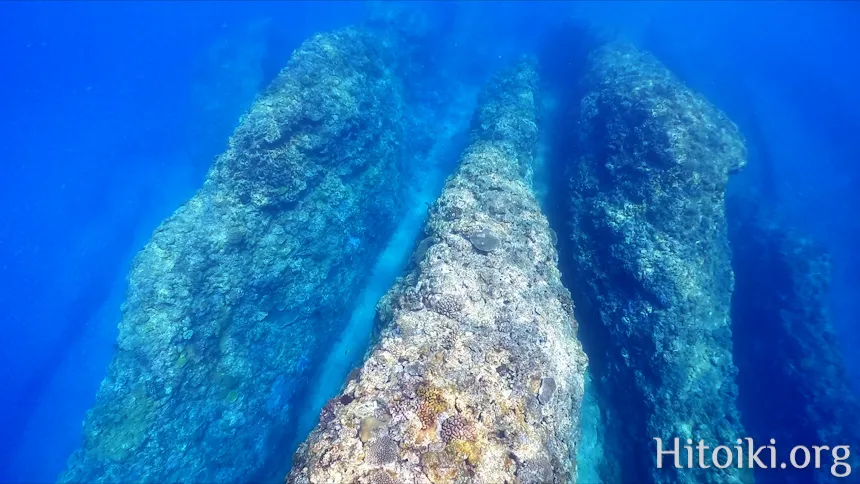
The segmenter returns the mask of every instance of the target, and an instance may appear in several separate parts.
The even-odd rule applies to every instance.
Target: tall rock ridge
[[[495,77],[481,96],[471,131],[472,141],[431,212],[423,238],[415,249],[413,269],[394,286],[378,305],[380,333],[362,368],[347,382],[344,391],[325,406],[317,427],[296,454],[289,483],[524,482],[530,483],[569,482],[577,476],[575,459],[586,358],[579,345],[569,292],[561,285],[554,235],[539,207],[531,187],[531,170],[538,134],[536,114],[537,75],[531,62],[526,61]]]
[[[745,146],[735,125],[700,96],[693,93],[653,57],[624,44],[610,43],[593,50],[589,58],[578,127],[578,155],[569,162],[571,256],[578,318],[600,337],[599,347],[590,356],[607,432],[606,459],[614,469],[604,476],[605,482],[738,482],[749,476],[736,468],[675,470],[670,456],[664,460],[664,469],[656,469],[656,438],[661,438],[665,449],[673,445],[672,439],[703,441],[710,445],[733,444],[743,433],[737,410],[736,369],[732,361],[730,309],[733,280],[723,197],[730,172],[745,166]]]
[[[849,385],[843,355],[828,310],[828,289],[830,282],[830,261],[827,252],[812,240],[791,228],[768,206],[767,201],[756,197],[734,196],[729,199],[730,225],[737,285],[733,306],[733,325],[739,378],[740,398],[745,424],[750,436],[760,441],[775,439],[781,452],[776,461],[788,461],[790,449],[796,445],[847,445],[853,447],[860,443],[860,407]],[[822,456],[822,469],[759,471],[756,482],[804,483],[829,483],[841,480],[833,475],[831,466],[834,461],[832,449],[826,449]],[[834,470],[845,475],[847,463],[855,471],[859,464],[856,456],[842,448],[836,456],[843,463]]]
[[[267,480],[287,472],[282,457],[296,409],[301,404],[305,380],[345,320],[362,282],[398,218],[399,169],[404,157],[402,83],[398,76],[401,49],[397,38],[375,30],[351,28],[313,37],[296,50],[289,63],[241,120],[224,153],[218,157],[201,189],[158,228],[132,264],[115,357],[84,424],[84,442],[71,458],[61,482],[240,482]]]
[[[779,445],[778,461],[788,461],[791,447],[798,445],[860,445],[860,406],[850,385],[844,355],[830,311],[831,257],[825,247],[788,221],[778,189],[778,164],[757,117],[752,115],[746,125],[752,153],[750,167],[732,185],[726,202],[736,284],[732,305],[732,322],[735,345],[735,361],[738,367],[739,400],[745,426],[750,437],[762,442],[773,438]],[[822,454],[829,462],[821,468],[766,470],[757,471],[756,481],[799,484],[838,482],[846,470],[845,464],[856,470],[860,464],[856,455],[846,456],[843,448],[835,456],[831,448]],[[830,467],[839,458],[843,464]]]

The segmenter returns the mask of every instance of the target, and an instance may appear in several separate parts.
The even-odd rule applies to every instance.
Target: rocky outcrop
[[[325,406],[317,427],[297,452],[288,483],[405,483],[456,482],[461,479],[479,483],[524,482],[568,482],[576,476],[575,454],[586,360],[576,336],[577,328],[568,291],[561,284],[553,233],[540,210],[531,187],[531,166],[538,134],[536,103],[537,76],[531,63],[526,62],[494,78],[481,97],[472,128],[472,141],[434,206],[415,254],[417,265],[390,290],[377,307],[382,332],[360,371],[346,385],[344,391]]]
[[[569,163],[571,252],[577,317],[597,333],[600,346],[590,354],[608,436],[603,448],[617,468],[615,475],[605,477],[606,482],[734,482],[744,476],[738,469],[674,470],[670,457],[663,469],[656,469],[656,436],[668,447],[674,438],[700,440],[711,446],[730,444],[743,435],[736,405],[736,369],[732,361],[730,310],[733,279],[726,229],[724,194],[729,174],[745,165],[745,147],[737,129],[725,116],[687,88],[653,57],[622,44],[607,44],[591,52],[578,127],[578,156]]]
[[[735,360],[739,369],[740,402],[749,436],[759,441],[775,439],[779,452],[776,462],[789,462],[789,451],[796,445],[828,445],[821,456],[822,468],[791,469],[758,472],[757,482],[804,483],[837,482],[860,464],[847,448],[832,451],[835,446],[856,446],[860,441],[860,407],[849,385],[842,351],[828,311],[828,297],[831,269],[828,253],[812,240],[791,228],[768,205],[768,200],[739,194],[729,199],[734,270],[737,276],[737,288],[733,303],[733,329],[735,337]],[[831,467],[838,458],[842,464]]]
[[[313,37],[296,50],[290,62],[240,121],[226,152],[217,158],[202,188],[158,228],[132,264],[115,357],[84,425],[84,443],[72,456],[61,482],[256,482],[287,472],[282,457],[307,376],[332,338],[346,321],[352,302],[398,216],[399,169],[403,156],[402,122],[403,110],[398,39],[379,31],[353,28]]]

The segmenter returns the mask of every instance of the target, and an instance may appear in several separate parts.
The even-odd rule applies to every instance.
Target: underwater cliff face
[[[860,434],[860,407],[848,383],[845,364],[827,305],[827,297],[831,271],[829,255],[815,242],[787,225],[765,199],[746,195],[736,195],[729,198],[728,208],[734,267],[737,278],[737,288],[732,307],[735,360],[739,370],[740,403],[745,426],[752,438],[763,441],[772,438],[781,446],[778,461],[788,461],[788,449],[795,445],[857,445]],[[761,470],[756,475],[757,482],[802,483],[837,483],[828,463],[821,469],[791,469],[780,472]],[[844,461],[856,469],[859,461],[855,455]],[[824,453],[827,458],[832,454],[828,448]]]
[[[307,375],[349,311],[351,302],[397,218],[403,106],[394,39],[361,28],[314,36],[295,52],[290,62],[239,123],[227,151],[218,158],[199,192],[160,226],[133,263],[115,357],[85,423],[83,446],[74,453],[61,482],[229,482],[258,480],[286,469],[281,459]]]
[[[561,283],[552,233],[531,188],[531,169],[538,132],[536,113],[537,77],[532,63],[524,62],[494,78],[479,99],[479,106],[472,125],[472,142],[435,205],[414,256],[417,266],[391,289],[377,307],[381,328],[378,342],[343,391],[324,408],[317,427],[297,452],[288,483],[377,482],[566,482],[576,478],[575,455],[586,358],[577,339],[570,295]]]
[[[745,165],[745,146],[735,126],[701,97],[691,92],[653,57],[622,44],[608,44],[592,52],[585,80],[578,131],[580,156],[570,161],[570,220],[573,291],[578,318],[600,337],[602,348],[594,348],[590,356],[609,442],[605,443],[606,482],[735,482],[743,477],[738,469],[677,471],[672,468],[656,469],[654,438],[704,440],[715,445],[732,443],[742,432],[736,405],[737,390],[731,352],[730,303],[733,281],[724,210],[724,195],[729,173]]]

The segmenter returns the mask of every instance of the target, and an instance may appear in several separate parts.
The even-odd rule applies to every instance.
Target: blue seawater
[[[579,338],[590,360],[584,395],[575,404],[579,482],[686,482],[688,475],[654,471],[652,442],[644,437],[660,420],[650,415],[636,379],[617,369],[619,360],[659,391],[694,401],[709,384],[734,404],[718,421],[692,421],[693,435],[742,428],[743,436],[764,443],[774,437],[782,460],[793,445],[851,445],[860,454],[860,5],[854,2],[8,2],[0,4],[0,482],[54,482],[70,468],[87,468],[74,476],[106,482],[146,481],[148,477],[190,482],[280,480],[291,470],[293,454],[337,403],[386,332],[379,333],[386,292],[412,272],[425,256],[426,224],[438,210],[435,203],[475,138],[474,111],[486,105],[485,86],[497,74],[528,55],[540,76],[537,155],[528,179],[556,238],[562,282],[571,293]],[[702,365],[728,369],[698,379],[699,387],[680,390],[645,355],[664,354],[649,341],[683,341],[671,317],[659,339],[620,337],[644,303],[671,307],[677,286],[659,286],[665,292],[642,297],[643,290],[616,265],[617,260],[597,258],[593,267],[607,271],[600,299],[592,294],[594,277],[575,261],[584,241],[596,241],[596,233],[578,233],[570,201],[579,198],[569,180],[588,153],[605,153],[604,148],[657,146],[663,139],[617,139],[586,147],[587,119],[599,126],[602,118],[587,118],[584,100],[599,77],[594,54],[603,42],[621,42],[648,53],[684,86],[736,124],[746,166],[729,174],[725,189],[724,250],[708,270],[725,262],[729,281],[705,278],[731,295],[724,332],[710,341],[723,351],[691,358]],[[228,140],[245,125],[250,139],[266,139],[247,153],[267,150],[275,143],[251,126],[267,95],[276,97],[286,72],[304,72],[312,80],[335,68],[359,74],[366,68],[378,92],[397,93],[382,101],[369,96],[356,109],[380,109],[379,124],[335,126],[331,113],[358,97],[347,94],[356,78],[343,78],[319,101],[321,120],[308,107],[298,125],[280,124],[313,136],[338,129],[333,141],[303,148],[302,156],[338,159],[327,150],[351,150],[347,160],[330,167],[347,189],[323,192],[312,212],[294,199],[254,205],[274,221],[261,224],[308,227],[327,237],[266,262],[253,259],[253,244],[272,247],[294,235],[273,232],[236,241],[224,235],[229,250],[212,251],[203,266],[219,268],[218,255],[245,251],[250,271],[256,263],[270,272],[265,284],[229,281],[214,294],[227,294],[232,287],[261,302],[259,328],[273,327],[307,345],[304,355],[278,367],[288,351],[261,333],[206,335],[196,320],[174,321],[189,343],[170,342],[171,375],[203,367],[193,385],[183,380],[175,393],[200,404],[199,434],[182,443],[183,449],[156,440],[157,431],[98,429],[103,435],[123,435],[123,444],[95,444],[83,424],[92,408],[129,408],[106,405],[99,388],[140,375],[140,386],[117,389],[117,395],[162,395],[155,364],[129,349],[147,347],[160,353],[153,339],[128,338],[117,329],[129,308],[129,287],[157,288],[158,268],[139,268],[134,259],[148,245],[163,223],[202,189],[235,179],[219,170],[219,156],[233,148]],[[215,464],[206,459],[216,433],[260,433],[254,448],[236,449],[245,458]],[[820,470],[756,470],[756,482],[830,482],[829,463]],[[204,198],[200,227],[216,230],[230,211],[216,196]],[[163,454],[175,474],[149,474],[129,454],[146,451]],[[357,27],[374,32],[362,50],[330,34]],[[215,285],[203,268],[200,285],[169,297],[189,303]],[[600,192],[617,201],[623,167],[602,179]],[[163,415],[149,406],[141,414],[110,415],[119,427]],[[361,159],[370,146],[397,146],[390,163]],[[611,72],[607,86],[632,81],[618,72],[641,68],[632,59],[601,72]],[[245,382],[224,367],[266,370]],[[615,291],[625,296],[623,307],[600,311]],[[278,277],[294,269],[309,276],[295,285]],[[659,156],[638,150],[646,166],[660,167]],[[255,315],[229,315],[235,329]],[[305,174],[310,186],[325,178],[325,172]],[[126,353],[137,366],[110,365]],[[648,120],[625,119],[631,133]],[[366,193],[367,180],[388,180]],[[315,38],[313,54],[296,57]],[[139,279],[140,270],[153,269],[152,279]],[[182,455],[202,455],[192,467]],[[142,305],[144,316],[155,314],[157,307]],[[623,314],[626,320],[601,318],[601,314]],[[230,348],[243,345],[242,362]]]

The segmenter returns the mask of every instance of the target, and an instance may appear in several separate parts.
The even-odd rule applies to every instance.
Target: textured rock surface
[[[760,442],[774,437],[782,453],[776,461],[788,461],[788,452],[794,445],[849,445],[854,449],[860,442],[860,407],[848,383],[842,352],[827,309],[830,266],[828,254],[811,240],[788,228],[769,211],[761,208],[767,203],[760,199],[738,196],[729,199],[730,228],[733,246],[733,264],[737,278],[736,294],[733,300],[733,324],[735,339],[735,360],[739,369],[740,402],[749,435]],[[804,483],[835,482],[839,480],[831,475],[831,451],[825,451],[822,457],[828,459],[821,469],[760,471],[756,482]],[[855,471],[859,464],[856,455],[846,460]]]
[[[745,165],[745,146],[735,126],[701,97],[691,92],[654,58],[625,45],[609,44],[596,49],[590,57],[579,126],[580,154],[570,165],[572,263],[579,320],[588,320],[591,330],[602,334],[602,350],[590,356],[610,440],[606,443],[607,459],[615,462],[621,475],[605,476],[607,482],[734,482],[742,477],[737,469],[680,471],[656,469],[654,436],[670,443],[672,438],[703,440],[710,445],[730,444],[743,435],[738,416],[729,313],[733,279],[726,231],[724,195],[729,173]]]
[[[402,94],[397,72],[396,40],[361,28],[314,36],[297,49],[288,65],[243,117],[225,152],[217,159],[200,191],[159,227],[133,263],[115,356],[84,426],[84,444],[72,455],[61,482],[231,482],[260,480],[286,471],[281,449],[302,396],[302,385],[318,354],[339,329],[362,280],[391,231],[397,214],[398,167],[402,157]]]
[[[481,97],[472,130],[473,141],[431,212],[424,240],[417,245],[423,253],[419,264],[395,285],[378,306],[382,334],[359,373],[325,409],[319,424],[296,455],[288,483],[337,483],[522,482],[526,483],[567,482],[576,476],[575,452],[586,359],[577,340],[570,295],[561,284],[551,232],[531,189],[531,166],[538,130],[535,117],[536,73],[526,61],[513,70],[495,78]],[[472,236],[482,231],[491,232],[500,242],[489,250],[476,249]],[[393,441],[398,455],[388,456]]]

